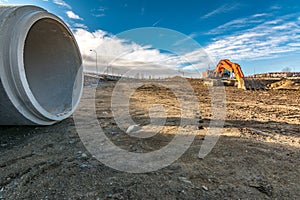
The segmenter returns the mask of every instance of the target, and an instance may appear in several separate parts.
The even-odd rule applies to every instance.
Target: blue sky
[[[29,0],[25,1],[15,0],[0,0],[0,4],[31,4],[40,6],[62,18],[74,32],[87,65],[91,65],[94,61],[93,56],[89,50],[95,49],[102,43],[107,50],[98,52],[98,63],[105,62],[105,57],[113,57],[125,51],[130,51],[131,55],[124,56],[117,66],[126,65],[151,62],[159,65],[163,63],[173,64],[178,68],[184,71],[194,71],[186,63],[179,65],[175,64],[177,57],[155,49],[156,47],[145,39],[141,41],[137,40],[129,44],[124,41],[126,35],[121,32],[143,27],[158,27],[170,29],[186,35],[189,41],[193,39],[203,47],[202,51],[197,47],[185,49],[184,56],[190,56],[194,67],[204,69],[208,67],[213,68],[218,60],[227,58],[240,64],[245,74],[259,73],[271,71],[280,71],[284,68],[289,68],[293,71],[300,71],[300,3],[295,0],[265,0],[259,1],[239,0],[231,0],[227,1],[221,0],[191,0],[181,1],[133,0],[129,1],[123,0],[87,0],[83,1],[59,0]],[[201,56],[204,49],[213,61],[209,64],[204,63]],[[162,62],[161,59],[173,60],[174,62]],[[173,41],[179,43],[184,40]],[[104,70],[104,65],[99,69]],[[131,35],[136,33],[130,31]],[[132,62],[123,62],[129,60]]]

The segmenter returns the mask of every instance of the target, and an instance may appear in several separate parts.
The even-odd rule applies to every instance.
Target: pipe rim
[[[17,78],[14,80],[15,88],[19,94],[17,95],[22,95],[24,105],[26,106],[26,109],[18,109],[22,114],[31,121],[37,124],[44,125],[49,125],[67,118],[72,115],[76,108],[79,103],[83,88],[82,83],[83,81],[82,68],[81,54],[75,39],[71,31],[64,22],[54,15],[45,11],[36,11],[28,14],[21,20],[20,20],[16,26],[23,28],[19,31],[15,30],[13,34],[17,35],[18,40],[12,42],[17,45],[12,45],[13,49],[10,49],[10,53],[15,55],[18,59],[15,61],[11,60],[12,72]],[[76,52],[81,65],[78,69],[76,79],[74,83],[78,87],[74,98],[74,87],[73,89],[72,100],[70,106],[72,108],[61,113],[55,114],[51,113],[41,106],[30,88],[27,78],[26,73],[24,59],[24,54],[25,42],[30,31],[33,26],[39,21],[44,19],[48,19],[52,20],[64,29],[73,40]],[[81,83],[79,86],[78,83]]]

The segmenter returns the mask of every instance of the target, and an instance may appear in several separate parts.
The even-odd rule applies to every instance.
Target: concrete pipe
[[[67,118],[73,113],[80,100],[83,85],[82,60],[79,49],[73,35],[64,22],[57,17],[41,8],[33,6],[0,6],[0,125],[50,125]]]

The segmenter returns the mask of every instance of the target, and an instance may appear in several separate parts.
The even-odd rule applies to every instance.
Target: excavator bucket
[[[244,79],[240,78],[242,79],[238,80],[238,88],[240,89],[244,89],[244,90],[248,89],[246,88]]]

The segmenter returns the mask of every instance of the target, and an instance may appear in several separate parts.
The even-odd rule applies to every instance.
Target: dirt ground
[[[47,127],[0,127],[0,199],[150,199],[300,199],[300,101],[299,90],[251,90],[245,91],[232,87],[226,87],[226,102],[227,108],[226,121],[220,138],[210,154],[203,159],[198,159],[198,154],[209,124],[211,116],[211,98],[208,91],[202,80],[189,80],[199,100],[200,112],[202,119],[194,141],[188,150],[176,161],[168,167],[152,172],[140,174],[135,174],[118,171],[108,167],[97,160],[86,150],[77,133],[72,117],[55,125]],[[98,120],[108,137],[117,145],[131,152],[145,152],[152,151],[168,144],[173,138],[180,121],[180,111],[177,100],[170,90],[147,82],[135,92],[130,102],[130,112],[132,117],[137,124],[146,125],[150,123],[148,112],[150,104],[163,104],[168,115],[165,127],[155,137],[148,139],[138,139],[130,137],[119,129],[111,114],[111,95],[115,82],[109,82],[97,87],[96,104]],[[178,80],[169,80],[168,84],[178,84]]]

